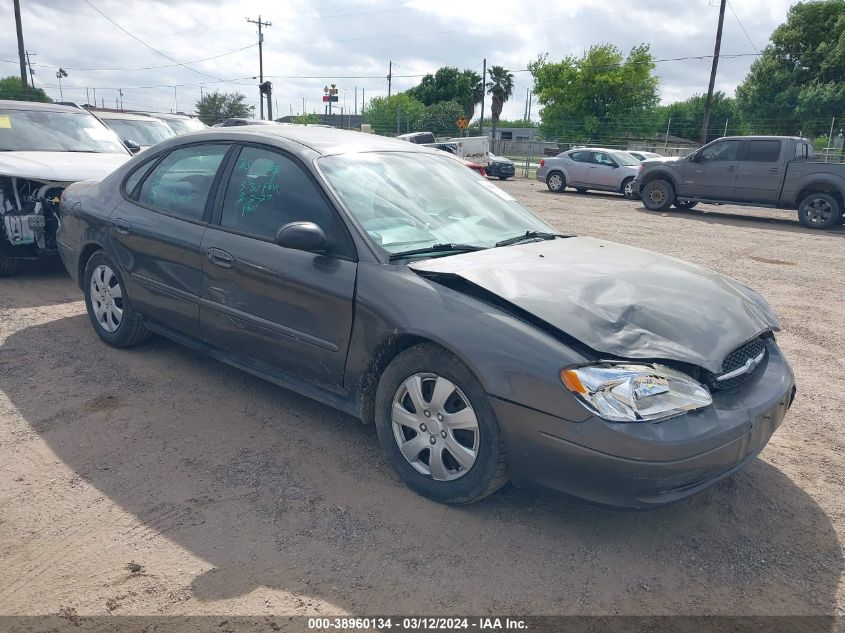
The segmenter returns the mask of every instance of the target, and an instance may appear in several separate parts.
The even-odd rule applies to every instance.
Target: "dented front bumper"
[[[737,389],[715,394],[712,406],[656,423],[610,423],[595,417],[575,423],[499,399],[493,399],[493,405],[505,436],[514,483],[536,483],[604,505],[635,509],[655,507],[674,502],[696,493],[737,471],[761,451],[782,422],[795,396],[794,378],[787,361],[772,341],[764,370]]]

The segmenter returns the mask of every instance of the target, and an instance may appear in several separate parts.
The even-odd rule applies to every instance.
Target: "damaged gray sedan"
[[[372,135],[309,127],[257,126],[204,131],[167,141],[137,157],[100,182],[71,185],[63,192],[58,243],[63,262],[84,293],[91,325],[103,341],[118,348],[138,345],[157,333],[373,424],[390,464],[410,489],[440,502],[465,503],[485,497],[507,482],[540,484],[603,504],[640,509],[680,500],[735,472],[758,454],[781,423],[795,395],[793,375],[773,336],[779,325],[767,303],[756,292],[720,274],[658,254],[591,238],[561,235],[497,187],[437,151]]]

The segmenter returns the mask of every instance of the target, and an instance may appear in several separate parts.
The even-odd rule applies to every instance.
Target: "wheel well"
[[[674,188],[677,193],[677,185],[673,177],[669,174],[665,172],[657,172],[652,174],[651,174],[644,177],[640,186],[641,191],[646,184],[656,179],[662,179],[668,181]]]
[[[819,182],[815,183],[811,183],[803,187],[796,199],[796,204],[800,205],[803,200],[811,193],[825,193],[832,196],[838,203],[841,210],[843,207],[843,194],[832,184],[824,182]]]
[[[86,245],[81,252],[79,257],[77,269],[77,278],[80,289],[84,290],[84,283],[83,278],[87,263],[94,253],[102,249],[101,245],[94,243]]]
[[[380,342],[373,354],[369,365],[360,380],[358,391],[359,414],[362,421],[369,424],[374,422],[375,406],[375,396],[381,374],[396,356],[412,346],[422,343],[434,343],[434,341],[420,336],[405,334],[397,334],[388,337]]]
[[[564,172],[561,168],[552,168],[547,175],[546,180],[547,182],[550,176],[556,173],[557,173],[561,175],[564,179],[565,181],[566,177],[566,176]]]

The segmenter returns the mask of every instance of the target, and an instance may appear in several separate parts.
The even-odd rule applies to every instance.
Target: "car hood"
[[[458,277],[515,306],[599,352],[629,359],[666,359],[695,364],[715,373],[721,372],[722,361],[733,350],[763,332],[781,329],[767,302],[751,289],[723,275],[687,262],[645,250],[586,237],[575,237],[503,247],[410,263],[412,270],[435,281]]]
[[[83,180],[100,180],[131,158],[130,154],[66,152],[21,151],[0,152],[0,175],[54,182],[73,182]]]

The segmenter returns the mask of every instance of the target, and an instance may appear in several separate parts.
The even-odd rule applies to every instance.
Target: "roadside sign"
[[[458,119],[457,119],[456,123],[459,129],[463,130],[467,128],[469,123],[468,119],[464,116],[463,116]]]

